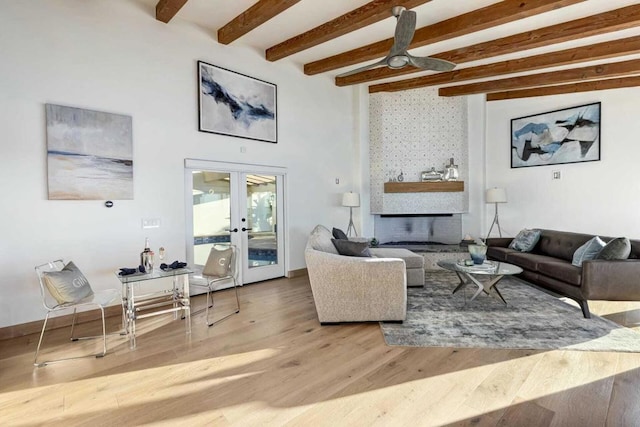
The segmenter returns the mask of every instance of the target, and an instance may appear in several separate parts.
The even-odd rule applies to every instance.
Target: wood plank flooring
[[[108,356],[57,363],[41,368],[32,367],[37,334],[0,341],[0,426],[64,425],[121,426],[135,425],[348,426],[442,425],[507,426],[640,426],[640,354],[625,353],[386,347],[378,323],[319,326],[307,276],[265,282],[240,288],[241,312],[208,329],[202,313],[192,318],[192,336],[185,335],[184,322],[169,315],[140,320],[137,350],[130,351],[126,339],[117,335],[108,337]],[[640,303],[593,302],[592,311],[640,331]],[[67,355],[70,349],[77,354],[95,350],[95,343],[68,343],[68,328],[48,333],[44,343],[45,356]],[[217,313],[231,308],[235,298],[231,290],[216,293]],[[98,322],[82,325],[80,332],[98,333]],[[116,332],[120,318],[109,318],[109,329]],[[193,298],[196,310],[204,304],[204,296]]]

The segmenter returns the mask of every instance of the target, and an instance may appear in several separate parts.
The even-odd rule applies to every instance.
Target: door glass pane
[[[277,228],[276,217],[276,177],[267,175],[255,175],[247,174],[246,178],[247,194],[247,207],[248,237],[248,268],[254,268],[277,263],[277,247],[276,232]]]
[[[194,264],[204,266],[208,257],[211,248],[215,243],[230,243],[230,234],[230,173],[203,171],[193,171],[193,225],[194,247]]]

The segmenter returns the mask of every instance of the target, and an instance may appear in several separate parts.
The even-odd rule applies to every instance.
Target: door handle
[[[232,232],[238,232],[238,228],[234,228],[234,229],[229,230]]]
[[[248,228],[242,227],[242,231],[248,231],[252,230],[252,228]]]

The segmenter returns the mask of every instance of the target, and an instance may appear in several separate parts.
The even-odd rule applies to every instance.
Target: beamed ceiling
[[[155,18],[169,25],[192,24],[212,34],[212,43],[249,47],[261,53],[267,61],[290,61],[311,79],[331,78],[337,86],[366,85],[370,93],[400,91],[424,87],[438,87],[441,96],[456,96],[485,93],[489,101],[555,94],[638,86],[640,82],[640,1],[618,0],[372,0],[135,0],[155,9]],[[397,70],[378,68],[343,77],[337,75],[384,58],[392,45],[396,20],[390,13],[393,6],[404,6],[417,12],[417,28],[409,51],[415,56],[430,56],[458,63],[454,71],[437,73],[408,67]]]

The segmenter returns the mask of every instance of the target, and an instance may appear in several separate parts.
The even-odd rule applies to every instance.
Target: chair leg
[[[77,310],[78,309],[74,308],[72,319],[71,330],[71,338],[70,336],[71,341],[76,341],[79,339],[75,338],[74,337],[74,330],[76,319],[77,314]]]
[[[578,304],[579,304],[583,314],[584,318],[588,318],[587,319],[591,318],[590,312],[587,300],[577,300]]]
[[[221,321],[226,319],[234,314],[238,314],[240,311],[240,306],[238,293],[237,286],[237,282],[234,277],[234,280],[233,278],[235,293],[237,306],[235,311],[219,319],[214,322],[209,323],[209,320],[207,316],[207,323],[209,327],[210,327],[216,324]],[[213,304],[213,294],[212,296],[212,306]]]
[[[43,323],[43,328],[42,328],[37,347],[35,354],[34,362],[34,366],[38,367],[45,366],[46,362],[39,364],[38,364],[37,360],[43,337],[46,327],[48,319],[50,312],[47,312],[46,316]]]

